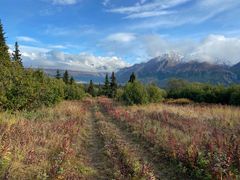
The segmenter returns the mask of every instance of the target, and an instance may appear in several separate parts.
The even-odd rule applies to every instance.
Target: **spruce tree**
[[[15,42],[15,49],[12,54],[13,57],[13,61],[22,67],[23,67],[21,55],[19,48],[18,42]]]
[[[105,77],[104,90],[104,94],[105,96],[109,96],[110,90],[110,85],[108,75],[107,73]]]
[[[89,85],[87,92],[91,95],[94,96],[94,88],[93,81],[91,79]]]
[[[10,89],[12,84],[13,73],[15,73],[14,69],[13,69],[11,60],[10,55],[8,51],[8,47],[6,43],[5,34],[3,28],[3,26],[0,19],[0,106],[2,106],[6,104],[7,100],[6,93],[9,92]]]
[[[75,82],[73,76],[71,76],[69,83],[69,84],[73,85],[71,84],[75,84],[73,83]]]
[[[135,74],[133,73],[135,72],[133,72],[130,77],[129,81],[127,82],[131,83],[135,82],[136,78]]]
[[[5,34],[3,28],[3,26],[0,19],[0,65],[8,66],[12,65],[11,64],[10,56],[8,50],[9,49],[6,43]]]
[[[56,79],[61,79],[61,75],[59,70],[57,68],[56,74],[55,78],[56,76]]]
[[[67,85],[69,82],[69,74],[67,70],[66,70],[63,75],[63,80]]]
[[[115,75],[115,74],[116,73],[112,72],[111,80],[110,87],[111,90],[110,97],[114,98],[115,96],[116,98],[117,88],[117,81]]]

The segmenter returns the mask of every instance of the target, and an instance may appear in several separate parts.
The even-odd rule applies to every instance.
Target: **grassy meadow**
[[[134,106],[124,106],[105,97],[89,98],[82,101],[65,101],[51,108],[42,108],[33,112],[17,112],[13,114],[6,112],[0,113],[0,179],[127,179],[238,179],[240,170],[240,108],[231,106],[191,104],[181,105],[162,103]]]

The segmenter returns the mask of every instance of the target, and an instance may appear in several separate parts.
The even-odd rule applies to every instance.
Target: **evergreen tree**
[[[107,73],[105,77],[104,90],[104,94],[105,96],[109,96],[110,90],[110,85],[108,75]]]
[[[5,34],[3,28],[3,26],[0,19],[0,65],[8,66],[12,65],[11,64],[10,56],[8,51],[8,47],[6,43]]]
[[[100,82],[98,86],[97,96],[105,95],[104,91],[102,90],[104,90],[101,85]]]
[[[110,87],[110,91],[111,89],[110,93],[111,91],[110,96],[111,97],[113,98],[116,97],[117,89],[117,81],[115,75],[115,74],[113,71],[112,73]]]
[[[55,75],[56,79],[61,79],[61,75],[59,70],[56,71],[56,77]]]
[[[87,92],[91,95],[94,96],[94,88],[93,81],[91,79],[89,85]]]
[[[63,75],[63,80],[67,85],[69,82],[69,74],[67,70],[66,70]]]
[[[12,54],[13,58],[14,63],[15,62],[22,67],[23,67],[21,55],[19,48],[18,42],[15,42],[15,49]]]
[[[71,85],[74,84],[75,81],[74,80],[73,76],[71,76],[69,84],[70,82]]]
[[[136,77],[134,73],[135,72],[133,72],[130,77],[129,81],[127,81],[131,83],[135,82],[136,78]]]

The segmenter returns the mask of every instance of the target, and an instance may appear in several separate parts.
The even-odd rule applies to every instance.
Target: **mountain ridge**
[[[134,72],[137,76],[140,81],[147,83],[153,82],[158,84],[164,86],[169,79],[174,78],[179,78],[184,79],[190,81],[207,83],[216,84],[220,84],[229,85],[235,83],[240,83],[240,63],[232,66],[212,63],[205,61],[200,61],[194,60],[188,61],[184,61],[184,59],[176,59],[169,56],[164,55],[159,57],[154,58],[144,63],[133,65],[133,66],[120,69],[117,73],[117,76],[120,82],[122,83],[126,82],[131,73]]]
[[[232,66],[224,64],[219,64],[196,60],[186,61],[182,56],[175,54],[164,54],[164,55],[153,58],[146,62],[144,62],[127,67],[122,68],[116,72],[116,75],[119,83],[126,83],[129,79],[129,77],[133,71],[139,80],[145,83],[149,83],[153,82],[161,86],[165,86],[168,80],[174,78],[178,78],[183,79],[194,82],[198,82],[214,84],[220,84],[229,85],[235,83],[240,83],[240,62]],[[70,75],[74,77],[77,82],[81,82],[88,83],[91,79],[96,83],[103,83],[106,72],[73,71],[69,70]],[[52,69],[44,69],[45,73],[53,77],[56,73],[56,70]],[[63,70],[60,71],[63,73]]]

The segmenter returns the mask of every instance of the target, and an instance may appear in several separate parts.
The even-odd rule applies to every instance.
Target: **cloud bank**
[[[191,60],[206,61],[214,63],[223,63],[234,64],[240,62],[240,38],[226,37],[222,35],[216,35],[212,34],[214,35],[210,35],[198,42],[191,40],[185,40],[171,41],[157,35],[144,36],[141,41],[143,41],[144,48],[146,52],[150,57],[155,57],[167,53],[172,52],[176,52],[184,56],[186,60]]]
[[[115,55],[121,56],[122,55],[131,56],[134,58],[130,61],[137,63],[141,61],[145,61],[163,54],[174,52],[184,56],[186,60],[190,61],[191,60],[206,61],[214,63],[223,63],[234,64],[240,62],[240,38],[234,37],[227,37],[223,35],[211,34],[199,40],[188,39],[172,40],[167,36],[165,37],[158,34],[152,34],[150,35],[135,35],[131,40],[123,38],[121,42],[117,37],[115,41],[103,41],[101,47],[111,52]],[[113,37],[109,39],[114,39]]]
[[[37,48],[25,46],[22,46],[21,48],[23,60],[23,63],[25,67],[43,68],[60,69],[67,69],[79,71],[92,72],[108,72],[115,71],[119,69],[125,67],[130,65],[120,58],[113,56],[106,57],[102,56],[95,56],[91,54],[87,53],[73,54],[67,54],[63,52],[59,51],[55,51],[43,48]]]
[[[169,28],[183,25],[188,24],[199,24],[204,22],[215,17],[224,13],[228,14],[234,11],[238,11],[240,4],[240,0],[201,0],[197,1],[193,0],[154,0],[150,1],[140,1],[130,6],[123,6],[111,8],[108,8],[107,12],[123,15],[123,19],[128,19],[137,20],[139,21],[135,22],[131,26],[132,29],[141,29],[164,28]]]

